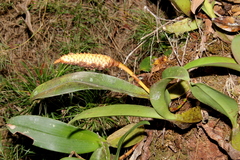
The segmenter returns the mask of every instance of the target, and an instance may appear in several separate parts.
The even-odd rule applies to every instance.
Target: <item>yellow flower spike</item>
[[[74,54],[72,53],[67,54],[69,55],[65,55],[61,57],[54,62],[54,64],[59,63],[63,63],[67,64],[76,65],[83,67],[92,69],[95,68],[99,70],[101,70],[115,66],[121,68],[119,69],[123,69],[125,71],[137,81],[137,83],[141,86],[149,93],[149,88],[139,79],[138,78],[129,68],[120,62],[115,60],[112,58],[106,55],[98,54],[82,53],[78,53]]]
[[[101,70],[112,67],[113,66],[118,66],[118,62],[119,63],[121,62],[116,61],[110,57],[105,55],[98,54],[82,53],[72,54],[74,53],[70,53],[67,55],[65,55],[55,61],[54,64],[59,63],[63,63],[67,64],[76,65],[83,67],[92,69],[97,68],[95,69]]]

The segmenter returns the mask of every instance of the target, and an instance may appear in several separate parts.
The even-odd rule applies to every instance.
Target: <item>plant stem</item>
[[[148,87],[133,73],[128,67],[121,63],[119,63],[118,66],[119,68],[124,70],[125,71],[136,80],[139,85],[147,92],[150,93],[150,91]]]

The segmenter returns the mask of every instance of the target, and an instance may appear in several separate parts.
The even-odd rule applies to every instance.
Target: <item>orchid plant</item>
[[[162,74],[162,79],[155,83],[149,88],[126,66],[120,62],[115,60],[108,56],[99,54],[82,53],[76,54],[71,53],[63,56],[53,63],[63,63],[73,65],[77,65],[87,68],[95,68],[99,70],[106,69],[112,67],[117,67],[124,70],[134,78],[141,87],[134,85],[127,81],[105,74],[85,71],[67,74],[61,77],[55,78],[40,85],[31,93],[30,100],[32,101],[83,90],[95,89],[96,90],[109,90],[126,94],[133,97],[147,99],[151,102],[152,106],[137,105],[131,104],[117,104],[92,108],[84,111],[75,116],[68,124],[51,119],[38,116],[19,116],[9,119],[7,126],[12,133],[18,132],[34,139],[34,145],[54,151],[69,153],[73,151],[79,154],[93,152],[92,159],[110,159],[110,154],[109,147],[114,146],[120,149],[123,143],[127,141],[128,143],[123,145],[130,146],[136,144],[144,138],[138,136],[129,141],[137,133],[145,131],[139,126],[150,124],[145,121],[126,127],[122,132],[106,140],[93,132],[75,127],[70,124],[81,119],[97,117],[112,116],[130,116],[145,117],[159,119],[163,119],[171,122],[184,129],[191,124],[201,122],[202,118],[201,106],[195,106],[180,113],[172,113],[169,108],[172,100],[180,97],[190,91],[196,99],[228,117],[232,125],[231,144],[234,149],[240,151],[240,137],[239,124],[237,123],[238,105],[235,100],[203,83],[193,83],[189,75],[189,70],[197,67],[212,66],[229,68],[235,70],[240,71],[240,65],[238,64],[239,50],[237,47],[240,42],[240,38],[238,35],[233,41],[232,46],[232,50],[237,62],[232,58],[222,57],[207,57],[198,59],[191,62],[182,67],[176,66],[165,69]],[[175,83],[169,88],[170,82]],[[119,151],[115,156],[118,157]]]

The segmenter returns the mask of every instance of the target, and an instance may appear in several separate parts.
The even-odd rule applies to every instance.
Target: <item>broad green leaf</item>
[[[69,74],[56,78],[46,82],[35,88],[30,97],[30,100],[40,99],[59,95],[73,92],[81,90],[94,89],[110,90],[118,92],[127,94],[131,96],[143,98],[148,98],[149,96],[147,92],[141,88],[121,79],[111,76],[103,74],[92,72],[77,72]]]
[[[152,86],[150,89],[150,100],[153,106],[159,114],[161,116],[165,119],[175,122],[174,121],[185,123],[194,123],[198,122],[202,120],[201,111],[200,109],[195,107],[188,110],[180,114],[175,114],[170,112],[168,104],[169,104],[169,95],[166,89],[166,88],[168,84],[172,79],[168,78],[165,78],[158,82],[152,85]],[[178,125],[178,123],[175,124]]]
[[[166,119],[171,120],[176,120],[176,118],[175,114],[171,113],[169,110],[170,97],[168,92],[166,89],[170,81],[171,81],[174,79],[182,79],[187,81],[190,80],[189,75],[186,69],[182,67],[174,66],[176,67],[170,67],[163,71],[162,76],[163,80],[159,81],[152,85],[152,86],[150,89],[150,100],[157,113]]]
[[[167,32],[171,33],[175,33],[177,35],[181,34],[185,32],[192,31],[199,28],[202,24],[202,20],[198,19],[197,20],[193,20],[190,18],[187,18],[183,19],[174,23],[170,24],[167,25],[162,28]]]
[[[191,80],[190,79],[188,71],[183,67],[175,66],[173,67],[171,67],[164,70],[162,74],[162,78],[168,78],[177,79],[181,79],[187,81]]]
[[[240,42],[240,35],[236,35],[238,36],[235,36],[233,40],[232,39],[231,47],[233,55],[235,59],[238,63],[239,65],[240,63],[240,46],[239,48]]]
[[[125,139],[122,147],[126,148],[136,144],[142,140],[143,140],[145,136],[146,136],[144,127],[143,126],[141,127],[135,128]],[[117,148],[120,138],[135,125],[136,125],[136,123],[132,123],[132,124],[127,125],[120,129],[116,131],[107,137],[107,142],[113,147]]]
[[[75,116],[69,123],[72,123],[77,120],[81,119],[98,117],[111,116],[129,116],[144,117],[160,119],[163,119],[163,117],[159,116],[155,109],[150,107],[138,105],[124,104],[115,104],[117,105],[112,105],[100,107],[97,107],[86,110]]]
[[[78,128],[59,121],[44,117],[38,116],[26,115],[24,116],[17,116],[12,118],[8,120],[7,128],[13,133],[17,132],[27,136],[34,141],[33,145],[46,149],[53,151],[65,153],[71,153],[72,150],[79,154],[92,152],[101,147],[101,143],[106,140],[101,139],[98,135],[90,131],[81,129]]]
[[[238,124],[237,123],[238,105],[236,101],[228,96],[206,85],[201,83],[195,83],[197,84],[193,84],[191,88],[192,94],[201,102],[209,106],[223,114],[227,116],[230,120],[232,124],[233,128],[236,128]]]
[[[117,149],[117,151],[115,159],[116,160],[120,159],[119,158],[120,152],[120,148],[121,150],[122,145],[124,142],[127,136],[133,131],[140,126],[145,125],[149,125],[151,124],[147,121],[142,121],[140,122],[139,122],[136,124],[123,135],[119,141]]]
[[[167,86],[172,79],[173,78],[165,78],[153,84],[150,89],[150,100],[152,105],[159,115],[165,119],[172,120],[176,120],[176,118],[175,114],[171,113],[169,110],[169,105],[170,97],[166,89],[167,87]]]
[[[206,57],[195,60],[188,63],[184,66],[184,68],[189,69],[197,67],[212,66],[219,67],[223,67],[235,70],[240,71],[240,65],[237,64],[234,59],[226,57],[223,57],[214,56],[210,57]]]
[[[150,89],[150,100],[152,104],[155,109],[159,114],[161,116],[168,120],[181,122],[188,123],[194,123],[198,122],[202,119],[200,109],[192,108],[180,114],[174,114],[169,111],[170,95],[166,88],[170,81],[174,79],[182,79],[187,81],[190,80],[189,75],[186,69],[182,67],[179,67],[175,66],[177,67],[172,67],[165,70],[162,75],[163,79],[152,85]]]
[[[110,160],[111,156],[110,158],[110,152],[108,143],[104,143],[101,145],[103,146],[94,151],[90,158],[90,160]]]

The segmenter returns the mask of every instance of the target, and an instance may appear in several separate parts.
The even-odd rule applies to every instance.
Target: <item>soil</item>
[[[30,70],[35,66],[45,68],[49,67],[54,60],[58,58],[63,51],[59,49],[63,43],[67,43],[71,41],[70,32],[79,32],[74,28],[73,15],[66,13],[59,16],[47,10],[44,5],[35,1],[23,1],[11,0],[12,5],[7,5],[7,2],[3,2],[4,6],[0,6],[0,33],[1,37],[0,48],[0,59],[6,59],[0,67],[0,74],[5,77],[12,76],[25,80],[19,73],[24,74],[29,74],[25,67],[22,66],[22,61],[29,65]],[[164,4],[153,3],[145,0],[129,1],[125,4],[122,0],[114,2],[106,0],[104,4],[107,11],[109,20],[104,22],[105,26],[92,27],[91,32],[96,38],[101,47],[92,48],[87,51],[94,53],[100,53],[111,56],[119,61],[124,62],[129,55],[126,65],[142,76],[143,81],[149,86],[161,78],[161,72],[167,67],[183,65],[197,58],[209,56],[216,56],[232,57],[231,53],[230,44],[224,41],[213,33],[207,31],[206,27],[199,31],[190,32],[183,42],[181,42],[181,36],[172,39],[173,43],[178,45],[172,46],[173,53],[168,58],[165,65],[156,72],[152,73],[145,73],[141,74],[137,65],[148,54],[143,54],[141,47],[135,51],[131,56],[130,53],[138,46],[138,42],[131,38],[139,24],[134,23],[129,17],[130,12],[128,10],[144,11],[143,9],[145,5],[154,13],[161,11],[166,18],[171,18],[179,14],[175,12],[175,9],[170,5],[163,8]],[[184,160],[193,159],[198,160],[219,159],[224,160],[231,159],[226,151],[220,147],[218,143],[211,138],[200,124],[195,124],[188,128],[183,130],[169,122],[165,121],[150,120],[151,127],[147,128],[148,136],[141,149],[141,153],[138,159],[150,160],[163,159],[173,159]],[[239,104],[239,92],[238,94],[239,82],[238,73],[225,69],[207,67],[193,70],[191,74],[194,81],[205,83],[235,99]],[[227,118],[219,113],[212,110],[206,106],[202,107],[209,112],[208,125],[223,139],[227,141],[229,138],[231,130],[231,126]],[[116,69],[112,69],[107,73],[127,80],[128,76],[125,73]],[[217,9],[223,15],[231,13],[219,5]],[[77,0],[66,1],[68,8],[74,7]],[[2,134],[3,144],[5,143],[8,134],[5,130]],[[154,50],[151,54],[160,57],[163,55]],[[5,124],[4,120],[0,119],[1,127]],[[234,3],[223,2],[229,5],[236,6]],[[60,27],[60,20],[64,28]],[[28,8],[30,4],[31,9],[27,10]],[[118,5],[118,9],[114,8]],[[91,6],[94,2],[92,0]],[[181,102],[174,102],[178,104]]]

